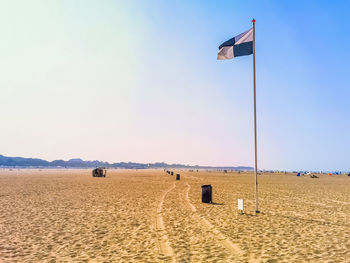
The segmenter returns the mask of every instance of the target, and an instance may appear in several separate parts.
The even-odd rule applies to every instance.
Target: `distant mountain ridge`
[[[99,161],[98,160],[92,161],[85,161],[79,158],[71,159],[67,161],[61,160],[55,160],[51,162],[42,159],[36,158],[10,157],[0,155],[0,167],[16,167],[23,168],[28,167],[57,168],[91,168],[103,166],[109,168],[136,169],[159,168],[177,168],[200,169],[216,169],[239,170],[253,170],[253,167],[243,166],[232,167],[230,166],[221,167],[217,166],[202,166],[194,165],[172,164],[168,164],[163,162],[149,163],[145,164],[143,163],[127,162],[111,163]]]

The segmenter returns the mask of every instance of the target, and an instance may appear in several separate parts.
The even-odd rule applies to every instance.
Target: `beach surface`
[[[194,171],[194,172],[174,170],[182,176],[179,181],[162,170],[108,170],[106,178],[92,178],[91,170],[63,169],[0,169],[0,262],[270,262],[350,262],[350,177],[343,175],[320,175],[320,179],[313,179],[308,176],[297,177],[293,174],[259,174],[259,206],[261,213],[255,215],[254,202],[254,178],[253,173]],[[213,188],[213,204],[205,204],[201,202],[201,188],[202,184],[211,184]],[[243,199],[245,208],[244,214],[240,214],[237,209],[237,198]]]

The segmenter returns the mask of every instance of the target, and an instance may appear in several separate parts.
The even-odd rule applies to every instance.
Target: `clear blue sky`
[[[224,61],[216,61],[218,46],[224,41],[250,28],[252,17],[256,19],[256,46],[258,133],[258,164],[260,169],[275,169],[350,170],[350,150],[349,62],[350,24],[347,18],[350,6],[348,1],[235,1],[42,1],[9,1],[1,3],[0,16],[0,66],[1,154],[12,156],[38,157],[50,160],[75,158],[107,160],[112,162],[125,161],[150,162],[160,161],[207,165],[253,165],[254,148],[253,137],[252,55]]]

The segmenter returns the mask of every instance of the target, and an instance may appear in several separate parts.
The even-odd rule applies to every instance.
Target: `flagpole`
[[[255,155],[255,173],[254,171],[255,179],[255,212],[258,213],[259,213],[258,199],[258,184],[257,175],[258,171],[257,166],[257,130],[256,111],[256,77],[255,58],[255,19],[252,20],[253,26],[253,65],[254,85],[254,135]]]

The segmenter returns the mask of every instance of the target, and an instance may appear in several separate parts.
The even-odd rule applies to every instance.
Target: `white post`
[[[255,19],[252,20],[253,24],[253,64],[254,84],[254,134],[255,154],[255,209],[256,213],[259,213],[258,202],[258,186],[257,175],[258,171],[257,166],[257,131],[256,112],[256,79],[255,60]]]

